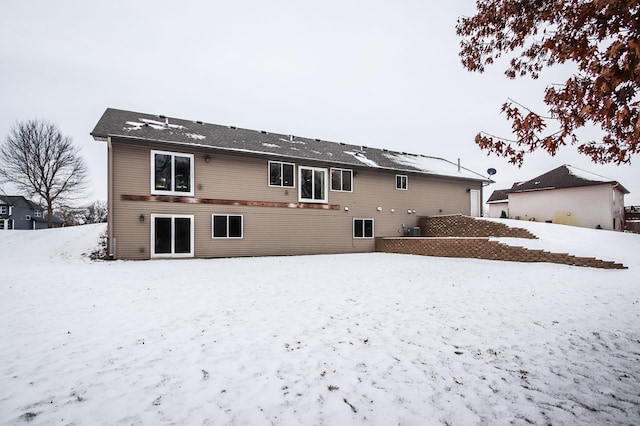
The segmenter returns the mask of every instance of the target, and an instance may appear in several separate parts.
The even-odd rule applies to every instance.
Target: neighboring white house
[[[502,190],[495,190],[491,195],[487,201],[487,203],[489,206],[489,217],[494,218],[509,217],[508,193],[509,189],[504,189]]]
[[[489,199],[490,217],[500,217],[502,211],[506,212],[509,218],[542,222],[549,222],[583,227],[616,230],[624,230],[624,195],[630,192],[617,181],[567,165],[564,165],[525,182],[515,183],[509,190],[496,190]]]

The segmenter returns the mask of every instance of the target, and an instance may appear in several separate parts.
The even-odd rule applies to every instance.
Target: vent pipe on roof
[[[457,169],[459,173],[461,171],[460,158],[458,158],[457,163]]]
[[[294,135],[289,135],[289,140],[291,143],[294,139]]]

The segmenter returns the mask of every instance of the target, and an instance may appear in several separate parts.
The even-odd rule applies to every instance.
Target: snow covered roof
[[[568,188],[586,186],[598,185],[606,183],[615,184],[624,193],[629,193],[629,191],[616,181],[569,165],[563,165],[559,167],[534,178],[530,180],[514,184],[508,192],[513,193],[541,190]]]
[[[441,158],[395,151],[301,137],[206,123],[108,108],[90,134],[97,140],[105,140],[109,137],[118,137],[139,140],[196,146],[220,150],[296,160],[305,160],[345,166],[390,170],[398,172],[448,177],[485,182],[492,181],[480,174]]]

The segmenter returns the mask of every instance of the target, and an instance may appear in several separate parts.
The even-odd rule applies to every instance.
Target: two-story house
[[[43,208],[22,196],[8,196],[0,195],[0,230],[26,230],[47,229],[47,218]],[[53,226],[58,227],[63,226],[64,222],[60,219],[54,216],[53,219]]]
[[[576,226],[620,231],[624,229],[624,196],[630,192],[619,182],[569,165],[563,165],[527,181],[514,183],[510,189],[494,191],[487,202],[490,209],[490,217],[499,217],[504,210],[509,218],[562,224]]]
[[[457,213],[479,215],[483,185],[491,181],[481,175],[444,159],[294,136],[112,109],[107,109],[91,134],[96,140],[106,142],[108,147],[108,251],[113,258],[140,259],[171,257],[215,257],[370,252],[375,248],[374,236],[405,236],[416,225],[419,216]]]

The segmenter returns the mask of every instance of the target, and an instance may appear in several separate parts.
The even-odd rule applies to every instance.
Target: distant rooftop
[[[508,192],[514,193],[550,189],[558,189],[597,185],[605,183],[618,184],[619,189],[626,194],[630,192],[616,181],[569,165],[563,165],[559,167],[527,181],[514,184]]]
[[[494,190],[493,192],[487,201],[487,203],[494,203],[507,202],[508,200],[508,195],[509,189],[503,189],[499,190]]]
[[[90,134],[97,140],[104,140],[111,137],[202,147],[231,152],[252,154],[296,160],[305,160],[354,167],[370,168],[435,176],[443,176],[475,181],[492,182],[489,178],[452,162],[441,158],[349,144],[269,132],[262,130],[252,130],[168,117],[108,108]]]

